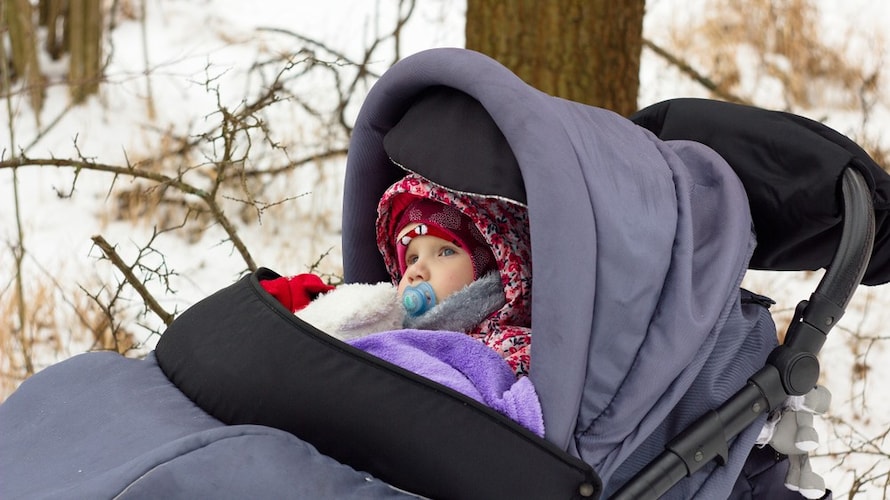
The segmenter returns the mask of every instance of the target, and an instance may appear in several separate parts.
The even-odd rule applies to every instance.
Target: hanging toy
[[[404,290],[402,298],[402,303],[409,316],[416,317],[421,315],[436,305],[436,298],[435,293],[431,285],[427,282],[422,282],[417,285],[409,286]]]

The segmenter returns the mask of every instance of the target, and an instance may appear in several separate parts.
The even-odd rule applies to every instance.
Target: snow
[[[39,126],[21,95],[12,98],[12,126],[0,129],[2,159],[9,159],[12,147],[34,158],[73,158],[79,155],[117,166],[150,157],[164,134],[189,137],[210,129],[219,103],[235,109],[247,95],[256,93],[267,75],[251,65],[302,46],[292,33],[314,40],[354,61],[360,61],[369,42],[393,28],[396,1],[334,0],[326,2],[246,2],[231,0],[147,1],[145,31],[151,43],[143,45],[143,27],[131,18],[121,18],[108,45],[114,49],[102,91],[77,108],[70,108],[64,85],[50,86]],[[890,407],[880,383],[890,379],[889,335],[882,330],[890,314],[890,288],[862,288],[822,350],[823,381],[834,394],[830,419],[822,420],[820,431],[824,441],[814,465],[839,497],[846,496],[854,477],[877,463],[872,473],[885,475],[877,483],[886,483],[888,443],[882,436],[890,426]],[[31,167],[16,170],[26,253],[24,270],[30,281],[50,280],[58,290],[74,294],[80,286],[91,293],[108,294],[96,286],[119,280],[110,263],[100,260],[90,237],[101,233],[129,263],[151,237],[151,226],[113,218],[115,199],[109,192],[110,175],[83,172],[76,179],[69,168]],[[337,157],[301,171],[293,185],[277,185],[272,192],[299,198],[266,212],[261,219],[248,216],[241,223],[244,234],[258,263],[287,275],[303,272],[325,252],[320,271],[339,273],[339,236],[335,221],[339,219],[339,187],[343,158]],[[172,279],[173,295],[156,282],[148,284],[167,310],[178,310],[237,279],[247,268],[218,227],[194,238],[158,237],[153,263],[164,263],[177,273]],[[847,43],[851,56],[870,67],[881,68],[876,41],[890,21],[890,3],[859,0],[821,2],[826,42]],[[370,70],[383,72],[398,52],[402,57],[426,48],[463,45],[463,3],[444,0],[419,1],[413,20],[405,26],[398,49],[387,41],[373,55]],[[774,309],[778,323],[787,322],[797,301],[807,298],[819,279],[820,273],[781,274],[751,272],[744,286],[778,300]],[[641,74],[640,107],[673,96],[705,96],[704,91],[646,51]],[[0,169],[0,297],[11,292],[14,279],[12,249],[18,240],[13,197],[13,171]],[[280,139],[293,147],[288,153],[298,158],[342,137],[320,138],[316,129],[304,124],[305,115],[281,106],[270,115]],[[690,1],[648,0],[645,34],[657,39],[667,23],[682,23],[697,11]],[[322,107],[334,105],[331,91],[338,84],[327,72],[311,72],[299,88],[301,97]],[[127,294],[122,313],[142,327],[131,327],[146,351],[158,340],[148,332],[162,327],[158,318],[137,313],[138,297]],[[89,344],[66,337],[40,360],[42,367],[89,348]],[[864,133],[887,146],[888,102],[883,102]],[[860,131],[859,117],[834,113],[826,116],[828,124],[846,133]],[[352,120],[368,87],[360,87],[347,108],[347,118]],[[60,62],[44,61],[44,67],[57,82],[65,67]],[[882,498],[885,492],[870,484],[855,498]],[[831,454],[852,447],[864,453],[846,458]],[[334,60],[333,53],[313,44],[319,59]],[[121,176],[115,186],[124,189],[134,182]],[[770,86],[766,82],[758,95],[768,99]],[[147,117],[152,102],[156,116]]]

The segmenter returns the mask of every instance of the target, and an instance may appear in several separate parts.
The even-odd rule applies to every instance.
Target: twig
[[[111,245],[100,235],[95,235],[91,239],[100,249],[107,258],[122,272],[127,283],[131,285],[142,298],[148,308],[152,310],[168,326],[172,323],[174,316],[163,309],[134,273],[132,272],[132,268],[128,266],[117,253],[112,245]]]
[[[91,170],[111,173],[150,180],[163,185],[169,185],[183,192],[200,197],[206,196],[206,192],[191,185],[177,178],[136,168],[105,164],[83,159],[31,158],[20,156],[6,160],[0,160],[0,169],[16,168],[26,166],[42,166],[71,167],[77,170]]]
[[[266,176],[274,176],[294,169],[301,166],[333,158],[346,156],[349,148],[343,147],[324,151],[317,154],[310,155],[303,158],[290,161],[286,164],[272,168],[263,169],[245,170],[242,175],[247,178]]]
[[[362,66],[359,63],[352,61],[343,53],[333,49],[326,45],[318,41],[292,31],[280,28],[270,27],[260,27],[256,30],[284,34],[293,37],[302,42],[318,47],[327,52],[339,60],[349,65]],[[376,78],[379,78],[379,74],[369,72],[367,73]]]
[[[24,241],[24,234],[21,217],[21,207],[19,191],[18,171],[15,167],[12,172],[13,180],[13,209],[15,213],[17,242],[13,248],[13,252],[16,271],[15,282],[17,297],[17,312],[19,319],[19,327],[18,332],[27,375],[34,374],[32,355],[29,343],[26,338],[27,324],[27,312],[24,294],[24,285],[23,262],[26,251]],[[10,140],[10,148],[13,152],[16,147],[12,93],[7,91],[7,109]],[[10,89],[11,81],[5,47],[0,42],[0,71],[2,75],[3,88]]]
[[[150,120],[154,120],[156,116],[156,112],[149,69],[150,70],[148,51],[149,43],[148,37],[147,20],[148,15],[146,5],[148,1],[144,0],[140,4],[141,14],[140,27],[141,35],[142,55],[145,74],[147,113]]]
[[[218,184],[214,184],[214,191],[210,193],[174,177],[130,167],[126,167],[97,163],[89,160],[57,159],[33,159],[25,157],[18,157],[7,160],[0,161],[0,169],[9,168],[14,169],[23,166],[43,166],[74,167],[76,172],[83,170],[101,171],[138,178],[148,179],[163,185],[169,185],[185,193],[196,196],[203,201],[213,216],[220,225],[251,271],[255,271],[257,266],[249,251],[233,225],[214,198]],[[221,174],[217,180],[224,178]]]
[[[656,54],[700,84],[717,96],[724,100],[741,104],[752,105],[750,101],[725,90],[719,85],[706,76],[696,70],[690,65],[647,38],[643,38],[643,45],[651,50]]]

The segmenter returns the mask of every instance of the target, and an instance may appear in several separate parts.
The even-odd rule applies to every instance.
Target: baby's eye
[[[411,265],[417,262],[418,258],[418,256],[414,255],[410,255],[406,257],[406,265]]]
[[[448,247],[444,247],[440,252],[440,256],[450,256],[456,254],[456,252],[454,248]]]

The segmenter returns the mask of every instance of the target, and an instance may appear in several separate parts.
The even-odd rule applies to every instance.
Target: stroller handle
[[[820,294],[844,310],[862,279],[868,266],[875,237],[875,217],[871,194],[868,185],[859,169],[849,167],[843,171],[842,186],[845,214],[842,236],[832,261],[823,278],[820,282],[815,293]],[[855,159],[851,162],[861,165],[860,160]]]
[[[870,260],[875,236],[875,217],[870,190],[860,170],[849,167],[844,170],[842,178],[842,190],[844,206],[844,219],[841,238],[831,263],[809,300],[800,302],[786,334],[784,343],[776,348],[769,356],[768,363],[778,370],[785,393],[769,399],[769,407],[773,408],[782,402],[787,395],[804,395],[816,385],[819,375],[819,364],[816,356],[824,343],[828,333],[839,321],[864,275]]]
[[[719,408],[708,412],[667,444],[664,451],[638,473],[610,498],[625,500],[659,498],[682,479],[691,475],[715,459],[723,466],[728,457],[729,442],[764,414],[781,405],[788,396],[806,394],[817,384],[820,366],[816,357],[824,342],[828,332],[839,320],[863,277],[871,256],[875,232],[875,218],[871,192],[859,168],[847,166],[841,179],[844,210],[844,220],[841,238],[831,263],[809,300],[800,303],[786,335],[785,342],[771,353],[765,366],[750,378],[745,386]]]

